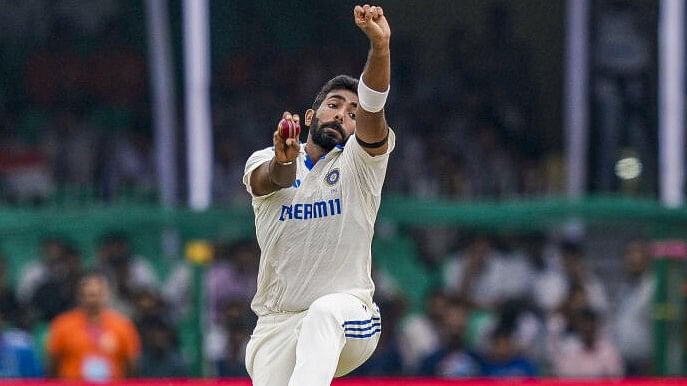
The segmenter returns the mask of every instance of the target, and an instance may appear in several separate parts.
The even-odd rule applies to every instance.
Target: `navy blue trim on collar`
[[[307,153],[306,152],[304,159],[304,163],[306,167],[310,170],[314,167],[315,164],[314,163]]]

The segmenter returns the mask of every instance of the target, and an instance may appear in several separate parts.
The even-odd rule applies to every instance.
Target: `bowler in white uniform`
[[[341,376],[355,369],[371,356],[377,344],[382,326],[379,310],[373,302],[374,284],[371,278],[371,243],[389,156],[394,147],[395,135],[386,122],[383,109],[389,89],[390,70],[389,27],[381,7],[365,5],[354,7],[354,21],[371,42],[368,58],[360,80],[342,74],[328,81],[318,94],[312,107],[304,115],[304,125],[309,128],[306,144],[301,144],[297,138],[283,138],[278,129],[273,136],[273,146],[253,153],[246,163],[243,181],[252,196],[257,237],[261,250],[257,292],[251,305],[259,320],[246,349],[246,366],[254,386],[329,386],[334,376]],[[300,116],[285,111],[283,119],[299,122]]]

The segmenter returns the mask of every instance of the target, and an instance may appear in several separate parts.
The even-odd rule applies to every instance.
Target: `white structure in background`
[[[177,142],[176,132],[177,124],[175,116],[176,112],[174,79],[172,73],[172,61],[167,0],[146,0],[149,62],[153,113],[152,119],[155,132],[155,161],[158,187],[161,203],[165,207],[175,206],[178,200],[177,175],[178,175],[176,150]]]
[[[684,75],[685,67],[685,32],[684,28],[685,18],[684,0],[662,0],[660,4],[659,25],[659,82],[658,86],[659,94],[658,119],[659,129],[659,151],[660,197],[663,204],[668,207],[680,207],[684,201],[685,159],[684,113],[686,88]]]
[[[589,16],[589,0],[568,0],[567,4],[566,57],[564,104],[564,123],[566,140],[567,180],[567,194],[569,198],[579,198],[584,194],[587,181],[587,161],[589,114],[588,87],[589,89],[588,62],[589,50],[588,46]]]
[[[207,209],[211,202],[212,148],[210,101],[209,88],[210,74],[209,29],[208,0],[184,0],[183,7],[184,54],[185,89],[186,130],[187,148],[189,204],[191,209],[199,211]]]

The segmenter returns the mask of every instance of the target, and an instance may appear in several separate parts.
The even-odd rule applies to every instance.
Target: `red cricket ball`
[[[285,139],[294,138],[298,139],[301,131],[300,124],[290,120],[282,119],[279,123],[278,127],[281,137]]]

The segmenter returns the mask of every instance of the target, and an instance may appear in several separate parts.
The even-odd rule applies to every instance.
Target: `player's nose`
[[[343,110],[339,110],[341,111],[337,111],[337,112],[335,115],[334,119],[340,123],[343,123],[344,118],[345,114],[345,111]]]

